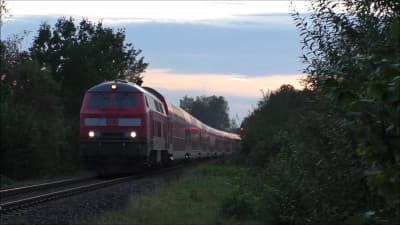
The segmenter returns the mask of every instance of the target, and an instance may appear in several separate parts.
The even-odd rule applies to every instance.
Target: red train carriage
[[[164,164],[174,159],[186,159],[225,154],[229,154],[238,149],[240,140],[238,135],[217,130],[204,124],[180,108],[166,102],[163,96],[152,88],[138,86],[132,83],[121,81],[103,83],[93,87],[86,92],[81,108],[80,121],[81,150],[85,160],[89,166],[94,167],[100,175],[124,171],[130,171],[134,168]]]

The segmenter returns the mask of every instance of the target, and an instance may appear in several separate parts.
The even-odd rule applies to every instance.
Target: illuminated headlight
[[[94,138],[95,136],[95,132],[94,131],[90,131],[89,130],[88,135],[90,138]]]
[[[135,138],[137,135],[135,131],[131,131],[130,133],[130,137],[133,138]]]

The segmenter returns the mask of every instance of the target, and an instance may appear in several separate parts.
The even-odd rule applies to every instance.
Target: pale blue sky
[[[294,25],[289,15],[289,6],[281,1],[263,3],[251,2],[199,2],[191,3],[173,2],[169,3],[161,2],[153,2],[147,3],[131,1],[119,3],[124,4],[131,4],[132,10],[127,10],[125,6],[114,3],[110,10],[102,12],[93,5],[97,2],[64,1],[64,11],[59,11],[51,5],[55,2],[40,2],[29,8],[30,1],[23,4],[19,1],[9,1],[11,16],[3,25],[1,36],[3,40],[11,34],[21,34],[24,30],[31,31],[24,44],[29,46],[41,22],[46,22],[53,26],[59,16],[73,16],[78,23],[82,17],[87,17],[93,21],[103,19],[105,26],[116,28],[125,28],[127,36],[127,42],[133,43],[135,47],[141,49],[146,61],[149,65],[148,72],[144,73],[145,78],[144,85],[152,86],[158,89],[172,102],[177,104],[184,95],[222,95],[229,101],[231,117],[243,119],[262,96],[260,89],[265,90],[274,90],[282,83],[291,83],[299,87],[298,83],[303,66],[300,61],[301,49],[299,34]],[[187,79],[196,80],[197,85],[188,85],[183,82],[179,86],[180,81]],[[224,82],[230,80],[240,80],[244,82]],[[173,85],[169,82],[176,78]],[[99,5],[111,3],[106,1]],[[207,81],[201,82],[203,76]],[[84,10],[93,6],[91,10]]]

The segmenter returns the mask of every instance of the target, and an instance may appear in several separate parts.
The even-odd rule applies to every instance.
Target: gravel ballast
[[[0,224],[4,225],[13,224],[24,224],[28,225],[37,224],[86,224],[98,215],[114,210],[119,210],[124,208],[130,200],[134,199],[145,193],[153,191],[162,185],[178,179],[182,175],[184,168],[165,173],[135,180],[123,183],[97,190],[57,200],[44,203],[25,209],[15,211],[5,214],[1,214]]]

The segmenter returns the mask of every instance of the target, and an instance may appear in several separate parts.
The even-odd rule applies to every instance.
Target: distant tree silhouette
[[[204,96],[197,96],[195,99],[191,97],[185,96],[180,101],[180,107],[186,111],[190,113],[195,117],[204,123],[212,127],[219,129],[225,130],[230,127],[230,121],[228,113],[229,108],[227,102],[223,96],[216,97],[218,96],[213,95],[208,97]]]

